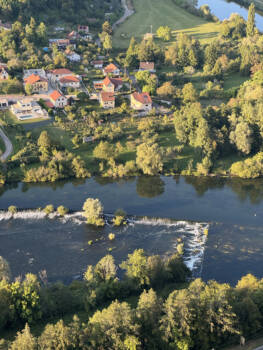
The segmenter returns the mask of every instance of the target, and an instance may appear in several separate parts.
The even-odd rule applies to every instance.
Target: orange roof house
[[[110,74],[114,75],[118,75],[120,74],[120,70],[119,69],[115,64],[111,63],[110,64],[106,66],[103,70],[104,74],[106,75]]]
[[[64,108],[67,104],[67,98],[58,91],[56,90],[54,90],[49,96],[51,103],[57,108]]]
[[[144,71],[155,72],[155,66],[154,62],[140,62],[140,65],[139,70]]]
[[[107,108],[114,108],[115,106],[115,100],[114,93],[110,92],[108,92],[102,91],[99,98],[101,106],[106,109]]]
[[[152,100],[149,94],[150,93],[142,93],[134,92],[131,96],[131,107],[136,110],[146,110],[144,111],[151,110],[152,108]]]
[[[47,79],[35,74],[33,74],[24,79],[24,85],[25,85],[29,84],[32,88],[32,92],[36,93],[43,92],[47,92],[48,90],[48,83]]]

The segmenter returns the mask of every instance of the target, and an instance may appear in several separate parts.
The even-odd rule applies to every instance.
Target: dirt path
[[[5,151],[1,156],[1,158],[0,156],[1,161],[6,161],[6,160],[11,154],[13,150],[13,146],[10,140],[9,139],[3,131],[4,130],[0,129],[0,136],[4,142],[5,146]]]
[[[119,20],[114,23],[112,27],[113,29],[114,30],[115,30],[117,26],[124,22],[127,18],[134,14],[134,10],[129,9],[127,5],[126,0],[121,0],[123,8],[124,8],[124,14]]]

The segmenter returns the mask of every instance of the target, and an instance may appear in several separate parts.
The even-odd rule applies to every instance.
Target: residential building
[[[49,96],[50,100],[56,109],[57,108],[64,108],[67,104],[67,98],[58,91],[56,90],[54,90]]]
[[[48,80],[38,75],[33,74],[24,79],[24,86],[29,85],[32,87],[32,92],[35,93],[47,92],[48,90]]]
[[[152,73],[156,72],[155,71],[155,66],[154,62],[140,62],[139,70],[142,71],[148,71]]]
[[[59,86],[62,88],[79,88],[80,86],[80,79],[77,77],[73,75],[71,76],[66,76],[59,79]]]
[[[13,114],[20,120],[24,120],[42,118],[48,118],[48,113],[43,109],[41,107],[37,102],[33,100],[28,98],[24,98],[24,99],[17,101],[17,103],[12,105],[10,109]]]
[[[5,64],[1,64],[0,62],[0,80],[6,80],[10,77],[9,76],[7,68],[7,65]]]
[[[98,69],[102,69],[103,68],[103,64],[104,64],[103,60],[95,60],[90,63],[92,64],[94,68]]]
[[[74,76],[74,73],[68,69],[64,68],[58,68],[60,69],[56,69],[49,72],[49,77],[52,81],[57,82],[59,82],[60,79],[64,77],[70,76]]]
[[[63,50],[64,50],[71,44],[69,39],[49,39],[49,46],[52,47],[54,45],[56,45],[58,49]]]
[[[93,88],[96,90],[102,90],[103,88],[103,81],[93,81]]]
[[[72,62],[80,62],[81,60],[81,56],[75,52],[74,51],[66,50],[65,53],[66,53],[66,57]]]
[[[6,98],[0,98],[0,109],[7,109],[9,105],[9,100]]]
[[[131,108],[135,110],[137,110],[150,111],[152,108],[152,100],[149,94],[150,93],[143,93],[133,92],[135,93],[131,94]]]
[[[69,42],[74,42],[79,39],[80,39],[80,37],[79,33],[75,32],[77,31],[74,31],[70,32],[67,36],[67,38],[71,41]]]
[[[110,64],[106,66],[103,70],[104,75],[106,75],[110,74],[114,76],[119,76],[120,74],[120,70],[115,64],[111,63]]]
[[[79,33],[83,33],[88,34],[89,32],[89,26],[85,25],[78,25],[78,31]]]
[[[37,75],[43,78],[47,78],[47,77],[46,73],[44,69],[26,69],[28,70],[24,70],[23,75],[23,77],[24,79],[32,75],[32,74]]]
[[[123,82],[121,78],[110,78],[107,76],[103,81],[103,87],[102,87],[104,91],[109,92],[113,92],[117,91],[121,89],[123,85]]]
[[[101,91],[99,98],[100,104],[103,108],[107,109],[110,108],[114,108],[115,106],[115,100],[114,93],[110,92]]]

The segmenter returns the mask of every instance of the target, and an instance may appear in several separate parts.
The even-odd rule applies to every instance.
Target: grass
[[[224,89],[227,90],[233,88],[237,88],[241,85],[246,81],[250,78],[249,77],[243,76],[239,73],[234,73],[236,74],[232,74],[225,78],[224,83]]]
[[[167,25],[173,30],[173,38],[171,42],[173,41],[176,34],[180,32],[184,32],[192,36],[201,40],[201,42],[208,42],[218,35],[219,29],[219,24],[211,22],[208,22],[201,18],[193,15],[178,6],[171,0],[165,0],[161,1],[157,0],[133,0],[135,13],[116,29],[113,38],[113,46],[117,48],[124,48],[128,47],[130,39],[133,35],[137,40],[141,40],[144,34],[151,31],[151,26],[152,24],[154,33],[161,25]]]
[[[51,118],[39,118],[26,120],[22,121],[18,119],[8,110],[6,111],[2,111],[0,114],[0,124],[4,124],[2,123],[9,124],[18,124],[22,125],[35,123],[42,122]]]

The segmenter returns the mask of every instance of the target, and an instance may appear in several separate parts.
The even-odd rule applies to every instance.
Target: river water
[[[183,240],[185,249],[184,261],[192,269],[195,277],[201,277],[205,280],[213,279],[234,284],[246,273],[252,273],[259,277],[263,277],[262,271],[263,251],[263,179],[248,181],[211,178],[177,177],[139,177],[115,182],[99,178],[88,179],[84,181],[62,182],[51,184],[38,184],[34,185],[22,184],[2,187],[0,195],[0,210],[7,209],[9,205],[15,205],[23,210],[12,218],[4,211],[0,212],[0,254],[9,260],[14,277],[29,272],[37,273],[42,270],[46,270],[50,281],[61,280],[67,282],[82,275],[87,265],[96,263],[101,257],[110,252],[119,263],[136,248],[142,248],[150,254],[160,254],[164,256],[174,253],[179,242]],[[104,228],[93,228],[85,223],[80,211],[83,203],[87,197],[99,198],[103,203],[105,213],[112,214],[117,208],[122,208],[129,214],[130,220],[127,226],[118,228],[108,225]],[[65,205],[75,212],[63,218],[49,218],[35,210],[29,211],[25,209],[43,207],[51,202],[54,206]],[[107,237],[110,232],[115,233],[116,239],[111,243]],[[203,233],[206,227],[209,231],[208,237]]]
[[[221,20],[227,19],[233,13],[237,13],[241,15],[245,20],[247,20],[248,9],[232,1],[222,0],[198,0],[198,7],[202,6],[203,5],[208,5],[210,8],[212,13],[218,17]],[[263,31],[263,18],[262,13],[256,13],[255,20],[256,18],[256,24],[260,31]]]

